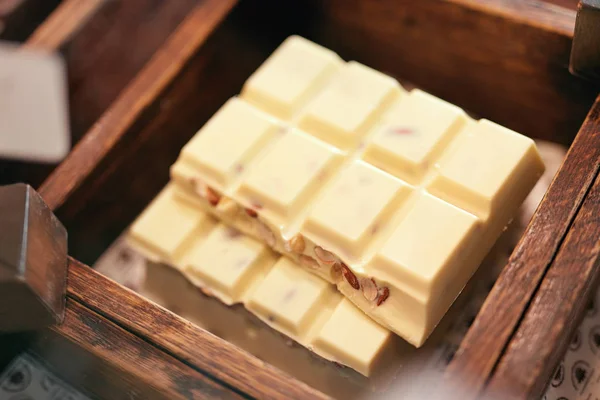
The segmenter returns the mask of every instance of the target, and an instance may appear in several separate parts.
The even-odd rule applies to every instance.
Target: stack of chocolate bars
[[[422,345],[455,300],[545,169],[533,140],[487,120],[473,120],[462,109],[417,89],[408,92],[394,79],[356,62],[344,62],[336,53],[296,36],[288,38],[246,82],[240,95],[227,101],[186,145],[171,170],[172,180],[129,229],[128,241],[148,259],[175,267],[196,285],[228,305],[240,303],[268,325],[325,358],[347,366],[368,377],[385,354],[395,334],[417,347]]]

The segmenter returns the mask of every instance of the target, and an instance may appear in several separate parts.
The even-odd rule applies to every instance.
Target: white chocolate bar
[[[323,357],[350,367],[368,377],[391,349],[393,335],[355,307],[352,303],[338,292],[333,285],[301,268],[288,258],[276,254],[263,244],[242,234],[226,225],[218,223],[208,215],[175,196],[173,185],[168,185],[138,218],[130,228],[127,239],[132,246],[151,260],[171,265],[182,272],[190,281],[228,305],[243,303],[246,308],[267,324]]]
[[[244,86],[245,97],[252,103],[257,105],[271,114],[284,120],[288,120],[302,108],[307,102],[321,87],[343,65],[343,61],[332,51],[316,46],[310,42],[294,36],[286,42],[288,46],[279,48],[248,80]]]
[[[177,185],[176,194],[302,264],[306,269],[331,282],[361,310],[417,347],[422,345],[468,281],[545,169],[533,140],[486,120],[473,121],[459,108],[417,89],[406,93],[394,79],[354,62],[343,64],[330,51],[296,36],[286,40],[247,82],[240,97],[231,99],[192,139],[170,171]],[[294,59],[312,66],[303,73]],[[283,84],[298,77],[294,84]]]

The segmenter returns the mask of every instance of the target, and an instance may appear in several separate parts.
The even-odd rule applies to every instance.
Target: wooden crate
[[[106,2],[91,0],[65,0],[37,30],[26,45],[63,51],[69,68],[72,121],[76,145],[71,153],[39,186],[40,193],[69,230],[71,255],[65,323],[36,334],[1,336],[0,366],[24,348],[35,352],[76,386],[101,398],[188,398],[192,397],[323,398],[325,394],[207,332],[91,270],[79,261],[91,264],[135,218],[168,180],[168,170],[181,148],[226,99],[239,92],[243,82],[287,35],[297,33],[333,49],[346,59],[357,60],[532,137],[570,145],[570,151],[507,264],[443,376],[435,377],[439,391],[429,397],[486,398],[501,393],[501,398],[535,398],[541,394],[563,352],[597,280],[600,261],[600,103],[597,86],[568,74],[568,65],[576,11],[535,0],[400,0],[254,1],[216,0],[164,2],[145,0]],[[393,387],[396,398],[402,398],[403,387]],[[49,166],[35,177],[48,175]],[[82,363],[69,362],[77,356]]]

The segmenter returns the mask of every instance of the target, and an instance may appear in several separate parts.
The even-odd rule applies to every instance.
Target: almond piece
[[[363,278],[362,280],[361,278],[361,283],[363,295],[368,301],[374,301],[378,296],[378,290],[375,282],[373,278]]]
[[[205,196],[206,200],[213,206],[216,206],[219,202],[221,198],[221,195],[211,188],[207,186],[206,185],[205,192]]]
[[[330,252],[326,250],[319,246],[315,246],[314,251],[316,256],[319,260],[320,261],[325,264],[330,265],[335,264],[336,260],[335,256]]]
[[[382,287],[381,289],[380,287],[378,291],[379,295],[377,301],[377,306],[379,306],[384,302],[386,301],[389,296],[390,293],[388,287]]]
[[[341,263],[335,263],[332,267],[330,271],[330,274],[332,279],[334,283],[337,283],[341,278],[342,280],[342,268],[340,264]]]
[[[217,205],[221,198],[221,195],[213,189],[211,188],[198,178],[192,177],[189,181],[192,186],[194,190],[199,196],[204,198],[213,206]]]
[[[360,285],[358,280],[357,278],[347,265],[343,263],[341,263],[342,273],[347,282],[356,290],[360,290]]]
[[[267,225],[260,221],[258,221],[258,228],[257,228],[260,238],[271,247],[274,247],[276,243],[275,235]]]
[[[296,234],[295,236],[290,239],[289,243],[291,251],[295,253],[303,253],[305,249],[305,242],[302,235],[300,234]]]
[[[319,269],[319,265],[315,259],[309,256],[305,255],[300,255],[299,258],[301,265],[302,265],[311,269]]]

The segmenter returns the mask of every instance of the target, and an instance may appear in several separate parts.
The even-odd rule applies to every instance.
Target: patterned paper
[[[0,400],[88,400],[89,398],[80,393],[49,371],[31,355],[27,354],[22,354],[14,360],[11,364],[0,376]]]
[[[600,400],[600,313],[598,309],[600,302],[600,289],[588,306],[584,319],[572,338],[563,360],[556,368],[543,400]]]

